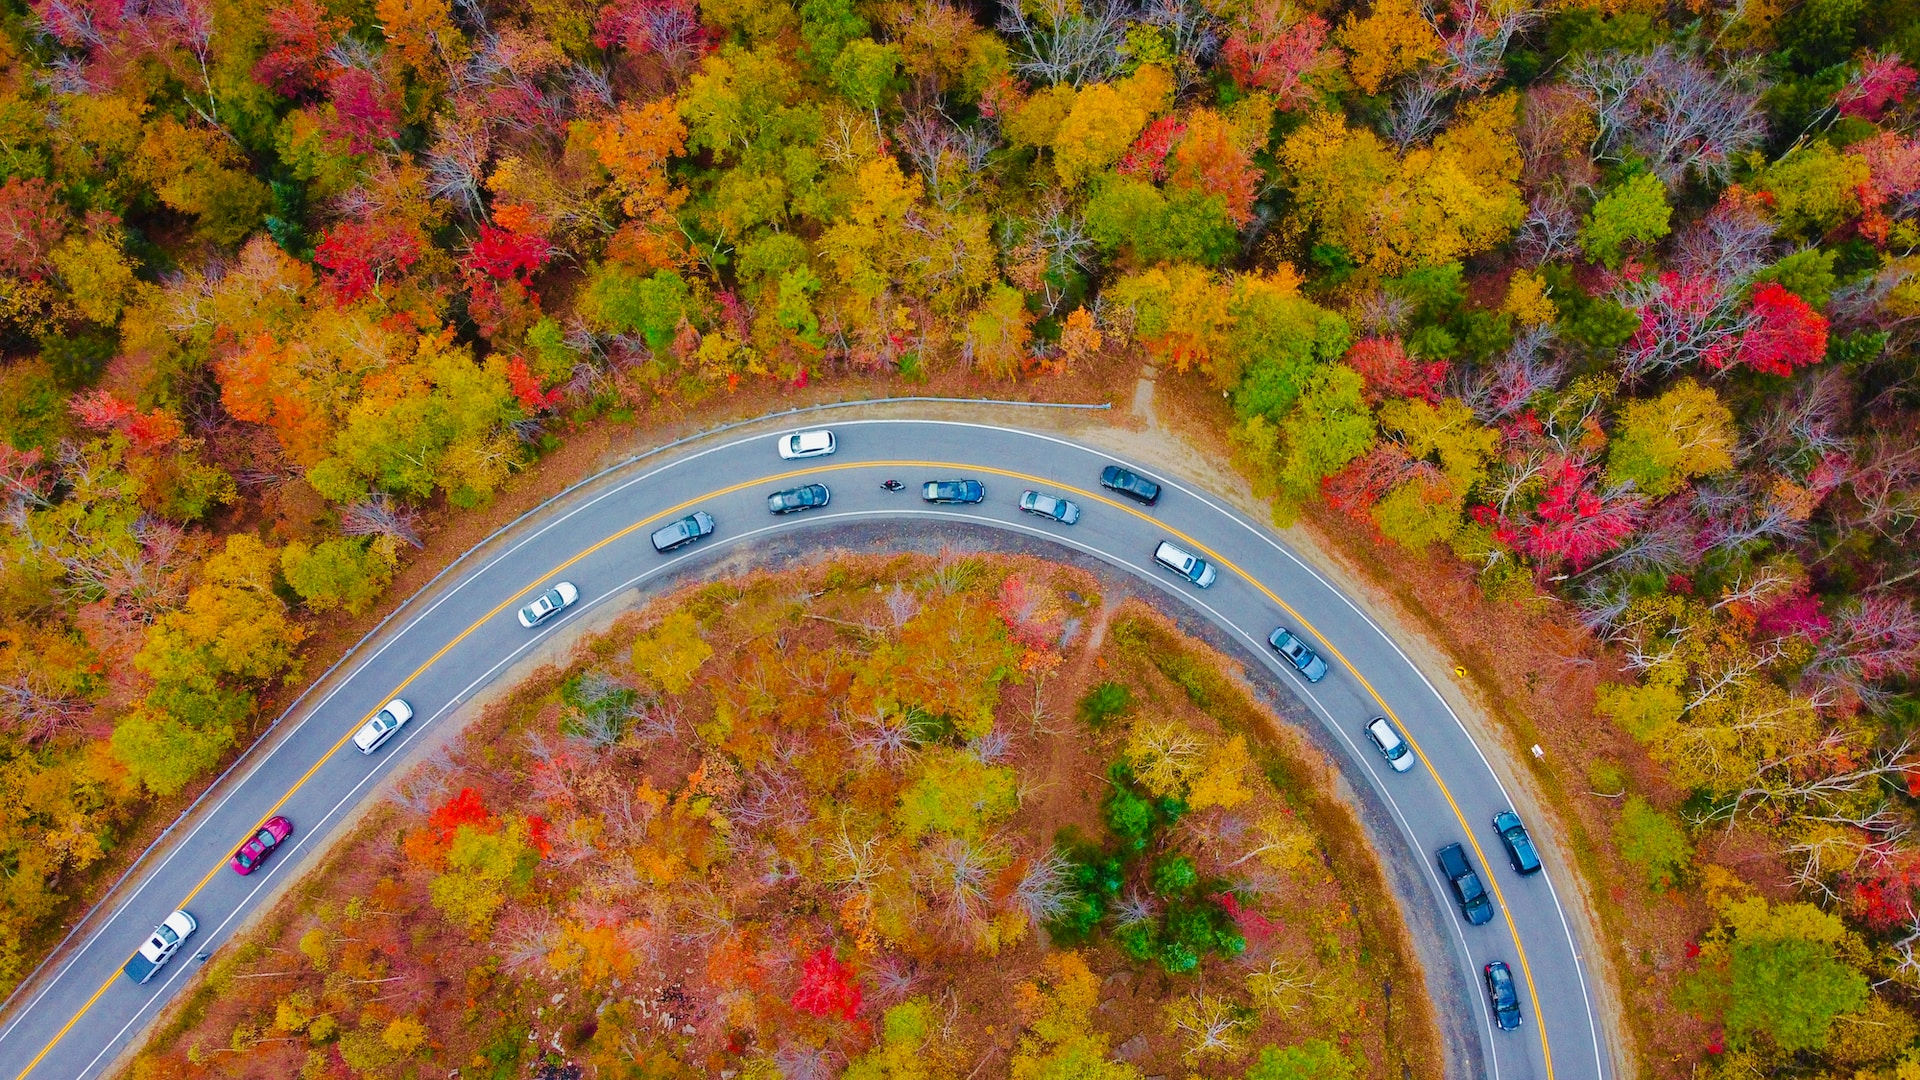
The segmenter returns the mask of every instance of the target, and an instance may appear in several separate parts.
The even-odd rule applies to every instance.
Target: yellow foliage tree
[[[1073,187],[1117,162],[1155,113],[1164,108],[1173,88],[1171,76],[1159,66],[1147,65],[1125,80],[1110,84],[1095,84],[1081,89],[1053,135],[1055,171],[1066,186]]]
[[[636,640],[630,657],[636,671],[670,694],[681,694],[691,687],[698,669],[714,652],[702,636],[698,620],[689,612],[675,611],[662,620],[652,631]]]
[[[1389,79],[1414,70],[1440,55],[1441,40],[1414,0],[1376,0],[1367,16],[1347,15],[1335,37],[1350,54],[1348,70],[1355,83],[1368,94],[1377,93]]]
[[[1255,772],[1245,736],[1235,735],[1225,741],[1213,740],[1208,745],[1203,766],[1191,780],[1187,794],[1187,801],[1191,809],[1198,811],[1213,807],[1228,809],[1244,804],[1254,798],[1247,779]]]
[[[1525,211],[1516,182],[1520,159],[1511,127],[1511,101],[1463,110],[1463,122],[1428,148],[1417,149],[1400,158],[1371,130],[1349,128],[1339,114],[1322,113],[1288,136],[1278,154],[1291,179],[1296,199],[1293,226],[1341,249],[1365,270],[1382,276],[1450,262],[1484,251],[1504,240],[1521,221]]]
[[[1550,324],[1558,318],[1558,311],[1549,294],[1549,288],[1541,274],[1530,270],[1518,270],[1510,279],[1501,310],[1512,316],[1521,326],[1536,327]]]

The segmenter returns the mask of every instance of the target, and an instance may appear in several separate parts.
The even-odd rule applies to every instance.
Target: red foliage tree
[[[528,815],[525,819],[528,830],[528,841],[538,852],[541,858],[549,858],[554,850],[550,838],[550,826],[544,818],[538,815]]]
[[[47,256],[65,235],[69,218],[53,186],[43,179],[12,177],[0,186],[0,270],[32,280],[41,278],[49,267]]]
[[[1258,89],[1273,93],[1280,108],[1295,108],[1312,99],[1311,77],[1337,68],[1340,55],[1326,47],[1329,26],[1318,14],[1304,14],[1288,0],[1255,0],[1236,21],[1221,53],[1236,84],[1243,90]]]
[[[553,253],[553,245],[543,236],[518,232],[482,224],[481,233],[462,262],[462,266],[469,274],[487,277],[499,281],[513,280],[524,286],[531,286],[533,274],[543,267]]]
[[[75,396],[68,405],[77,422],[90,430],[103,431],[117,427],[136,413],[134,406],[119,399],[107,391],[97,389]]]
[[[1363,338],[1351,347],[1343,361],[1360,374],[1365,382],[1367,397],[1375,404],[1391,398],[1417,398],[1437,405],[1441,396],[1440,387],[1450,369],[1446,360],[1422,361],[1410,356],[1397,338]]]
[[[1763,374],[1788,375],[1796,368],[1818,362],[1825,354],[1828,337],[1828,321],[1798,296],[1776,283],[1767,282],[1754,291],[1752,302],[1753,321],[1741,338],[1733,360]],[[1708,360],[1715,367],[1723,366],[1726,361],[1715,357]]]
[[[822,947],[804,963],[800,984],[790,999],[794,1008],[817,1017],[825,1017],[837,1014],[844,1020],[853,1020],[861,1004],[862,993],[849,967],[839,962],[830,949]]]
[[[1838,614],[1831,633],[1824,638],[1814,661],[1814,668],[1848,677],[1854,682],[1872,682],[1913,675],[1920,667],[1920,611],[1910,599],[1885,592],[1868,593]]]
[[[559,389],[545,390],[537,377],[532,374],[523,356],[516,355],[508,361],[507,374],[511,391],[528,414],[535,414],[556,406],[564,395]]]
[[[1798,635],[1816,643],[1831,629],[1831,621],[1821,610],[1819,599],[1800,589],[1773,599],[1755,613],[1755,634],[1765,638],[1777,638]]]
[[[656,57],[676,77],[684,73],[696,58],[708,50],[714,38],[700,23],[696,5],[690,0],[615,0],[601,9],[595,23],[594,43],[605,50],[617,46],[635,55]]]
[[[321,86],[323,62],[336,40],[351,24],[332,14],[316,0],[289,0],[266,14],[265,25],[270,47],[253,68],[253,79],[288,98]]]
[[[97,49],[110,37],[116,35],[125,21],[126,0],[34,0],[29,8],[44,30],[62,45],[71,48]]]
[[[1548,467],[1546,492],[1530,512],[1512,518],[1486,505],[1474,508],[1475,521],[1493,526],[1494,537],[1543,565],[1569,564],[1575,571],[1620,546],[1635,528],[1642,503],[1632,496],[1603,494],[1592,486],[1593,472],[1587,465],[1562,457]]]
[[[1358,518],[1366,518],[1374,504],[1410,473],[1415,465],[1400,446],[1391,442],[1382,442],[1347,466],[1323,480],[1321,489],[1330,506]]]
[[[76,396],[69,404],[70,410],[82,426],[95,431],[120,430],[129,436],[136,450],[150,451],[164,448],[185,433],[180,420],[160,407],[145,413],[107,391],[95,389]]]
[[[1121,174],[1156,182],[1165,180],[1166,160],[1174,145],[1186,131],[1186,124],[1175,117],[1169,116],[1153,120],[1119,161],[1117,169]]]
[[[1894,54],[1874,54],[1865,58],[1855,73],[1836,95],[1835,104],[1842,115],[1875,120],[1891,105],[1903,103],[1920,80],[1920,74]]]
[[[1870,875],[1858,876],[1843,896],[1851,916],[1872,931],[1883,933],[1906,926],[1915,916],[1915,894],[1920,888],[1920,856],[1907,852],[1896,856]]]
[[[1271,936],[1276,929],[1274,923],[1259,912],[1242,905],[1232,892],[1220,892],[1211,897],[1235,922],[1242,935],[1252,941],[1261,941]]]
[[[456,795],[431,813],[428,820],[428,826],[442,843],[450,841],[461,826],[469,825],[482,830],[490,830],[499,824],[486,807],[481,796],[471,788],[462,788]]]
[[[350,152],[357,154],[370,153],[398,136],[398,107],[395,93],[377,73],[361,68],[348,68],[334,76],[329,86],[329,98],[335,109],[334,136],[348,144]]]
[[[334,226],[325,233],[316,248],[315,262],[330,272],[328,281],[339,303],[343,305],[356,301],[417,262],[422,251],[418,232],[404,226],[385,222],[347,221]]]

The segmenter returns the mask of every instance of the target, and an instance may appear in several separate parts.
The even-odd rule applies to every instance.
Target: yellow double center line
[[[745,490],[817,473],[862,469],[934,469],[979,472],[1067,491],[1132,515],[1186,542],[1225,569],[1239,575],[1322,643],[1326,651],[1357,680],[1384,714],[1392,718],[1427,769],[1458,820],[1483,867],[1489,864],[1463,812],[1411,733],[1369,681],[1307,619],[1256,578],[1193,537],[1132,506],[1091,491],[1023,473],[981,465],[923,461],[880,461],[822,465],[758,478],[718,488],[632,523],[565,560],[496,605],[442,646],[380,700],[382,704],[364,714],[263,813],[253,831],[257,831],[309,782],[319,768],[346,745],[353,732],[474,632],[542,584],[603,549],[655,523],[684,513],[697,504]],[[117,968],[21,1071],[16,1080],[25,1080],[120,977]],[[1537,1019],[1541,1017],[1539,1001],[1519,933],[1492,873],[1485,876],[1508,924]],[[185,908],[227,864],[223,861],[211,868],[176,907]],[[1553,1080],[1552,1062],[1543,1018],[1538,1025],[1548,1080]]]

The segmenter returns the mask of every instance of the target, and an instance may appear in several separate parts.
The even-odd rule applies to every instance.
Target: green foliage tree
[[[1367,451],[1376,439],[1376,421],[1364,402],[1362,377],[1343,364],[1329,364],[1312,373],[1303,387],[1296,406],[1280,423],[1284,446],[1279,477],[1284,493],[1299,501],[1310,496],[1321,480]]]
[[[429,883],[430,899],[450,921],[465,928],[476,939],[484,936],[502,905],[529,887],[540,856],[528,842],[524,823],[514,822],[509,827],[488,829],[466,823],[458,827],[446,854],[446,869]]]
[[[1788,1054],[1823,1048],[1835,1018],[1863,1007],[1870,997],[1867,978],[1842,958],[1849,948],[1849,933],[1836,915],[1803,903],[1771,904],[1763,898],[1754,897],[1729,903],[1721,912],[1727,936],[1722,963],[1702,971],[1690,986],[1696,1000],[1722,1015],[1731,1041],[1745,1044],[1763,1038]]]
[[[1190,262],[1216,267],[1237,248],[1237,231],[1227,214],[1225,201],[1221,196],[1191,191],[1164,192],[1152,185],[1133,178],[1108,175],[1095,182],[1086,212],[1088,233],[1101,248],[1109,253],[1126,252],[1134,264],[1143,266],[1171,262]]]
[[[1614,827],[1614,836],[1623,856],[1642,871],[1650,888],[1660,890],[1671,889],[1687,871],[1693,852],[1685,833],[1678,823],[1640,796],[1628,796]]]
[[[1256,1061],[1246,1072],[1244,1080],[1353,1080],[1358,1074],[1358,1065],[1334,1044],[1322,1038],[1312,1038],[1284,1049],[1268,1046],[1261,1050]]]
[[[661,270],[643,278],[616,264],[604,264],[591,271],[581,304],[582,314],[610,333],[639,334],[656,353],[664,349],[689,309],[690,292],[684,279],[673,271]]]
[[[1755,282],[1775,282],[1816,308],[1824,308],[1838,282],[1834,267],[1838,256],[1836,252],[1819,248],[1806,248],[1788,255],[1755,275]]]
[[[1650,245],[1668,234],[1671,209],[1666,200],[1665,187],[1654,174],[1642,172],[1631,175],[1599,199],[1588,216],[1580,235],[1582,247],[1590,257],[1617,270],[1630,245]]]
[[[1104,727],[1116,718],[1125,715],[1133,706],[1132,692],[1123,684],[1111,681],[1096,683],[1078,703],[1077,711],[1081,720],[1089,726],[1098,729]]]
[[[988,764],[964,750],[937,745],[921,751],[910,783],[902,794],[894,817],[902,834],[911,839],[931,831],[971,839],[983,838],[986,831],[1012,813],[1018,802],[1017,775],[1006,766]]]
[[[285,580],[313,612],[320,613],[340,609],[351,615],[360,615],[384,591],[391,580],[394,564],[392,558],[375,549],[365,538],[333,538],[313,546],[303,541],[292,541],[279,552]]]

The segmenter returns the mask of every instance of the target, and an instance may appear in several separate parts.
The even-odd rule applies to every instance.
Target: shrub
[[[1096,685],[1080,700],[1078,707],[1079,718],[1089,726],[1098,729],[1130,710],[1133,704],[1132,692],[1125,686],[1117,682],[1107,681]]]
[[[1626,800],[1620,820],[1615,824],[1614,833],[1623,855],[1642,870],[1651,889],[1664,890],[1679,880],[1691,859],[1692,849],[1680,825],[1640,796],[1631,796]]]

